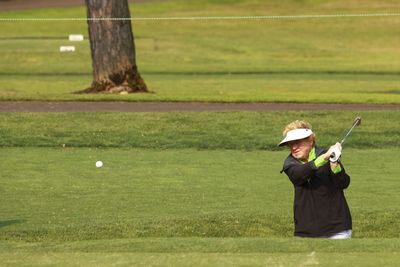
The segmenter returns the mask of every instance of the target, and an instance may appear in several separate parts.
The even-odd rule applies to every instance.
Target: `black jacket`
[[[344,195],[343,190],[349,186],[350,182],[350,178],[346,173],[342,164],[340,163],[342,169],[340,173],[334,174],[331,169],[329,162],[318,168],[317,168],[313,160],[306,163],[300,162],[290,154],[285,160],[282,172],[285,172],[293,184],[295,189],[294,204],[294,217],[295,231],[293,235],[303,237],[327,237],[342,231],[352,229],[352,221],[350,211]],[[316,148],[316,155],[317,157],[326,152],[322,149]]]

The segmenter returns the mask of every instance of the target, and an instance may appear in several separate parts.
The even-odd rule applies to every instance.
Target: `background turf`
[[[71,93],[91,85],[91,65],[89,44],[87,40],[87,26],[85,21],[0,21],[0,100],[83,100],[166,101],[270,102],[400,103],[399,71],[400,67],[398,44],[400,37],[399,16],[387,17],[370,17],[305,19],[174,21],[133,21],[133,27],[136,38],[137,60],[141,72],[153,94],[140,94],[124,96],[106,95],[76,95]],[[209,0],[195,1],[172,0],[152,3],[138,3],[131,5],[132,17],[248,16],[263,15],[287,15],[373,13],[383,13],[394,12],[400,8],[400,3],[390,0],[381,1],[371,0],[363,1],[362,5],[357,0],[317,1],[213,1]],[[85,17],[84,7],[10,12],[0,12],[0,18],[68,18]],[[68,42],[68,34],[84,33],[86,40],[81,43]],[[78,48],[76,53],[59,53],[60,45],[74,45]]]
[[[155,113],[114,113],[110,112],[90,113],[0,113],[0,146],[7,147],[82,147],[103,148],[107,147],[164,149],[179,148],[213,149],[278,150],[277,144],[281,141],[283,126],[296,119],[302,119],[310,121],[317,136],[318,143],[322,146],[327,146],[341,140],[352,124],[355,117],[359,115],[363,118],[362,126],[353,131],[344,146],[363,149],[380,148],[392,148],[400,146],[400,125],[396,122],[400,120],[400,113],[396,111],[311,111],[304,112],[293,111],[289,112],[203,112],[199,113],[187,112]]]

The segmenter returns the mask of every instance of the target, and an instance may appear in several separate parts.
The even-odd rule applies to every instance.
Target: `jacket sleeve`
[[[350,184],[350,177],[346,172],[342,164],[340,162],[341,171],[337,173],[335,173],[331,171],[331,174],[332,180],[336,187],[342,189],[346,189]]]
[[[297,164],[293,163],[285,167],[283,170],[287,175],[291,181],[295,186],[299,186],[304,184],[308,182],[308,178],[309,179],[313,177],[316,170],[318,169],[315,164],[313,160],[304,164],[299,163]]]

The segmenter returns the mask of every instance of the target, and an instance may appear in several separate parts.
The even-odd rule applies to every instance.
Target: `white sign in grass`
[[[73,34],[69,35],[69,41],[74,41],[79,42],[84,40],[84,36],[81,34]]]
[[[75,52],[75,46],[60,46],[60,47],[59,51],[62,52]]]

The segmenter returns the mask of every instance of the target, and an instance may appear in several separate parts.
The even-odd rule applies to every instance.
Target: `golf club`
[[[341,141],[340,144],[342,145],[343,143],[349,135],[353,129],[357,126],[361,124],[361,117],[359,116],[357,116],[354,121],[352,126]],[[330,158],[335,158],[335,152],[332,152],[332,155],[331,153]]]

